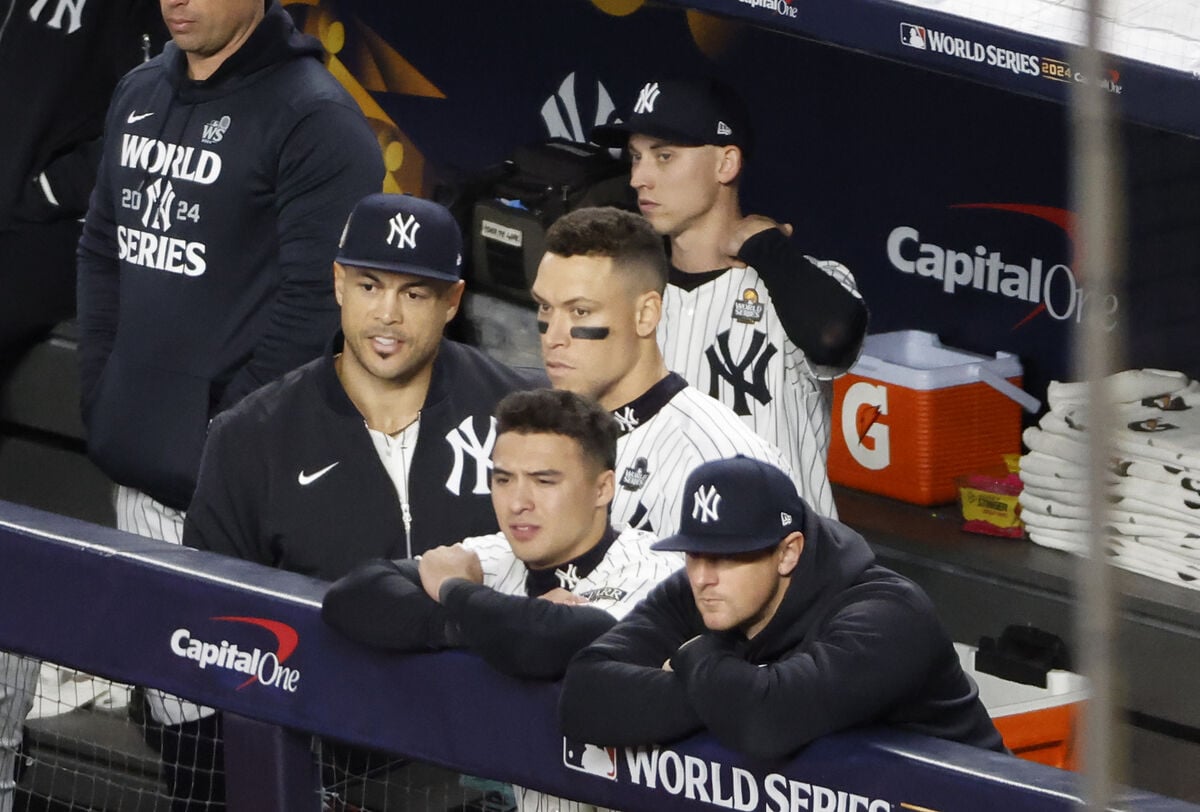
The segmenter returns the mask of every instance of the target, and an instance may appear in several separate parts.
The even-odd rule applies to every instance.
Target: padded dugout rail
[[[0,501],[0,556],[7,584],[0,592],[0,646],[122,681],[161,688],[255,720],[331,737],[623,810],[757,809],[862,812],[1023,810],[1029,812],[1075,810],[1078,799],[1075,774],[945,741],[883,729],[827,736],[788,761],[767,764],[749,761],[718,746],[710,736],[700,735],[660,748],[596,748],[563,740],[554,718],[558,684],[522,681],[499,675],[471,653],[386,654],[353,644],[324,626],[318,614],[324,582],[234,559],[173,546]],[[1121,796],[1118,808],[1157,812],[1199,810],[1195,805],[1131,789]],[[285,763],[247,764],[244,759],[231,767],[256,774],[258,787],[272,786],[270,775],[289,772]]]

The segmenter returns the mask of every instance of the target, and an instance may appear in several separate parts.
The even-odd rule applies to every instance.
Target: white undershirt
[[[412,453],[417,441],[420,416],[396,435],[392,435],[367,427],[370,436],[377,452],[394,485],[400,502],[404,524],[407,557],[412,558],[411,539],[411,517],[408,482],[411,467]]]

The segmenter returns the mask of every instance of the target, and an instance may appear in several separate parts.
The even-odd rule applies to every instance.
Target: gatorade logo
[[[884,419],[888,413],[887,388],[883,385],[861,382],[857,382],[848,388],[843,399],[841,417],[841,429],[849,452],[858,464],[869,470],[882,470],[890,465],[890,430]]]

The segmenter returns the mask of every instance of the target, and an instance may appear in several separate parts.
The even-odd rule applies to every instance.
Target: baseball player
[[[879,565],[864,538],[843,524],[811,512],[783,472],[759,461],[738,457],[701,464],[687,479],[680,533],[655,543],[655,549],[685,552],[686,568],[660,583],[627,617],[574,657],[564,679],[559,710],[565,735],[601,746],[643,745],[677,740],[706,727],[722,745],[761,761],[782,759],[821,735],[862,725],[886,725],[1003,752],[1002,742],[927,595],[915,583]]]
[[[606,206],[579,209],[560,218],[546,233],[546,247],[531,292],[538,307],[538,322],[545,369],[553,385],[593,397],[613,413],[620,426],[612,521],[646,529],[661,536],[677,530],[683,482],[690,471],[702,462],[743,453],[792,471],[780,452],[756,434],[729,407],[689,386],[680,375],[667,371],[657,340],[667,268],[662,241],[642,216]],[[801,490],[807,486],[806,480],[797,480]]]
[[[497,528],[487,489],[495,405],[510,391],[545,384],[540,369],[518,373],[471,347],[443,338],[443,329],[457,311],[463,293],[461,235],[449,211],[436,203],[406,195],[372,194],[357,202],[346,225],[332,271],[342,327],[325,354],[249,395],[213,420],[201,463],[197,487],[184,522],[183,544],[332,581],[365,560],[383,556],[402,557]],[[213,721],[186,719],[168,730],[214,727]],[[152,691],[148,696],[153,711],[158,700]]]
[[[591,139],[601,145],[627,147],[632,164],[631,179],[642,212],[657,232],[670,238],[672,268],[663,297],[662,322],[658,336],[667,365],[700,390],[720,399],[786,455],[806,499],[824,515],[836,516],[827,474],[828,410],[821,383],[847,370],[858,356],[867,326],[867,311],[850,272],[839,263],[803,256],[790,242],[791,227],[758,215],[743,217],[739,202],[739,184],[746,157],[752,146],[752,133],[744,105],[728,87],[710,80],[688,81],[667,80],[647,82],[626,121],[594,129]]]
[[[629,527],[617,532],[609,522],[608,510],[615,488],[617,422],[596,402],[567,391],[543,389],[509,394],[498,406],[491,498],[501,532],[426,551],[418,560],[376,561],[362,566],[333,585],[324,599],[323,618],[349,637],[373,645],[413,652],[465,645],[500,671],[515,676],[546,679],[560,678],[573,654],[612,626],[659,582],[682,565],[681,556],[649,550],[652,535]],[[579,810],[585,806],[516,788],[522,811]]]

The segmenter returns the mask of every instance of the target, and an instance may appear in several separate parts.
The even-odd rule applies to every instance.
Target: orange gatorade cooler
[[[1011,681],[974,670],[975,647],[955,642],[961,664],[977,683],[980,698],[1007,747],[1018,757],[1063,769],[1076,770],[1079,716],[1088,697],[1087,682],[1083,676],[1069,671],[1056,669],[1048,671],[1045,688]]]
[[[957,476],[995,469],[1007,453],[1020,453],[1021,406],[1035,413],[1041,404],[1021,389],[1022,368],[1018,357],[1001,351],[993,358],[943,346],[933,333],[907,330],[867,336],[859,363],[834,381],[831,441],[828,464],[832,482],[922,505],[952,502],[957,498]]]

